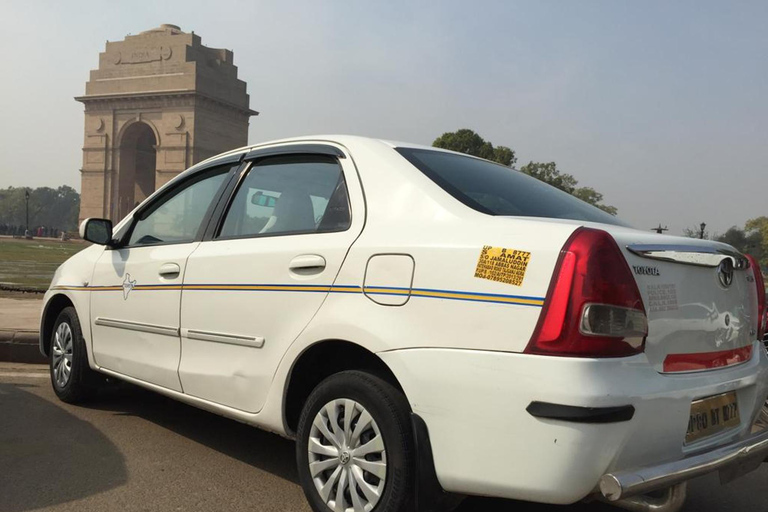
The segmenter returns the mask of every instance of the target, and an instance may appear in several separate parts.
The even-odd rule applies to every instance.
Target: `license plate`
[[[727,393],[693,401],[691,407],[688,428],[685,440],[686,444],[693,442],[718,433],[730,428],[738,426],[740,422],[740,418],[736,392]]]

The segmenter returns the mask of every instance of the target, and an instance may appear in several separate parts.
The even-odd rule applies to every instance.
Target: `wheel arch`
[[[56,319],[63,309],[67,307],[75,307],[73,301],[67,295],[59,293],[53,296],[46,303],[41,317],[40,334],[40,350],[43,355],[47,357],[50,355],[50,348],[53,329]]]
[[[347,370],[360,370],[369,372],[388,382],[404,393],[402,386],[393,372],[385,362],[373,352],[356,343],[340,339],[328,339],[314,343],[303,350],[293,363],[288,375],[284,389],[282,413],[285,432],[290,436],[295,436],[302,408],[313,389],[324,379],[336,373]]]

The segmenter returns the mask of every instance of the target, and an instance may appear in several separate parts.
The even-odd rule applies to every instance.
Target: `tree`
[[[508,147],[504,146],[494,146],[493,149],[493,156],[491,160],[506,166],[511,166],[516,163],[517,159],[513,150]]]
[[[616,207],[602,204],[603,195],[590,187],[582,187],[575,189],[572,193],[572,195],[588,203],[593,205],[610,214],[616,216],[618,211]]]
[[[748,241],[748,246],[745,251],[754,256],[760,263],[763,268],[768,267],[768,217],[762,216],[747,221],[745,225],[745,231]]]
[[[720,235],[715,238],[716,241],[728,244],[732,246],[741,252],[746,252],[745,249],[747,245],[747,237],[745,231],[735,226],[731,226],[724,234]]]
[[[23,187],[11,187],[0,190],[0,224],[20,226],[26,226],[26,208],[25,191],[30,190],[29,207],[29,217],[30,229],[39,226],[44,226],[61,230],[73,230],[77,228],[77,224],[80,201],[80,195],[71,187],[65,185],[55,189],[48,187],[42,187],[31,190]]]
[[[455,132],[445,132],[433,142],[433,146],[475,156],[499,163],[506,166],[513,166],[517,161],[515,151],[505,146],[494,146],[471,129],[460,129]],[[555,162],[531,162],[521,167],[520,171],[538,179],[570,194],[614,216],[617,214],[617,208],[613,206],[602,204],[603,195],[590,187],[577,188],[578,181],[571,175],[558,170]]]
[[[715,240],[731,245],[739,251],[743,253],[752,255],[760,262],[763,267],[768,266],[768,248],[765,243],[765,237],[760,229],[755,229],[755,226],[761,227],[762,222],[760,218],[747,221],[746,225],[747,229],[741,229],[736,226],[732,226],[722,235],[716,237]]]
[[[506,166],[512,166],[517,160],[514,151],[508,147],[502,146],[494,146],[472,130],[468,129],[461,129],[455,132],[447,132],[435,139],[432,145],[439,148],[446,149],[482,158],[499,163]]]
[[[542,163],[536,162],[531,162],[521,167],[520,171],[551,185],[570,194],[574,193],[578,182],[571,174],[562,173],[558,170],[555,162]]]
[[[602,204],[603,195],[590,187],[577,187],[578,181],[574,176],[559,171],[555,162],[542,163],[538,162],[530,162],[520,168],[522,172],[538,179],[570,194],[581,200],[599,208],[607,213],[616,216],[618,209],[613,206]]]
[[[700,227],[694,227],[692,228],[683,228],[683,236],[690,238],[702,239],[700,238],[706,239],[710,239],[710,234],[708,230],[704,230],[702,237],[702,231]]]

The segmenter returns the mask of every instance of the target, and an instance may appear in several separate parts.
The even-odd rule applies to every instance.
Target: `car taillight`
[[[629,267],[614,239],[605,231],[587,228],[578,228],[570,237],[561,251],[537,326],[526,349],[526,353],[583,357],[619,357],[637,354],[643,351],[648,329],[648,323],[643,303],[636,283]]]
[[[757,333],[757,339],[762,340],[764,339],[766,328],[766,322],[768,319],[768,311],[766,311],[766,301],[765,284],[761,269],[757,260],[752,255],[746,255],[750,263],[750,267],[752,268],[757,290],[757,300],[758,304],[757,315],[758,320]]]

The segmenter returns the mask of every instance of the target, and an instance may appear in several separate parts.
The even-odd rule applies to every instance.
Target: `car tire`
[[[312,391],[303,408],[298,425],[296,451],[300,482],[313,511],[318,512],[350,508],[356,510],[372,505],[372,510],[378,512],[396,512],[413,510],[413,499],[415,458],[413,433],[410,421],[410,408],[403,393],[379,377],[360,371],[344,371],[326,378]]]
[[[95,390],[99,377],[97,373],[90,369],[84,340],[79,320],[74,307],[67,307],[62,310],[55,321],[51,336],[50,353],[50,373],[52,385],[55,393],[60,400],[72,404],[84,402],[92,396]]]

